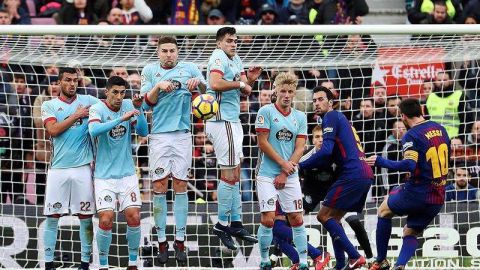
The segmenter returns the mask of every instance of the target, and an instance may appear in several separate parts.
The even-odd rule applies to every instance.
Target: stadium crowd
[[[32,0],[4,0],[0,9],[0,24],[102,24],[121,25],[144,24],[206,24],[210,25],[231,24],[359,24],[369,11],[366,1],[332,0],[237,1],[135,0],[68,0],[64,1]],[[44,132],[40,108],[42,103],[59,95],[58,68],[54,62],[43,66],[10,64],[6,60],[0,67],[0,135],[1,191],[2,203],[44,204],[46,172],[50,158],[50,142]],[[452,139],[452,165],[451,180],[447,190],[447,200],[473,200],[480,185],[478,159],[480,148],[480,120],[477,116],[480,63],[476,60],[462,63],[446,63],[447,71],[438,73],[434,80],[424,82],[421,95],[426,113],[442,124],[450,126],[449,134]],[[376,154],[391,159],[401,159],[400,139],[407,129],[399,119],[398,106],[403,96],[388,96],[385,86],[372,83],[372,68],[294,70],[299,79],[299,96],[309,97],[313,88],[319,84],[333,91],[337,100],[335,106],[351,120],[363,143],[367,155]],[[278,71],[267,68],[256,83],[251,97],[241,97],[241,118],[244,135],[243,144],[244,158],[241,165],[242,201],[255,201],[254,176],[258,153],[254,124],[258,108],[270,103],[272,83]],[[406,2],[408,21],[413,24],[480,23],[480,0],[446,1],[415,0]],[[212,144],[206,137],[203,123],[198,119],[194,125],[193,168],[190,174],[192,186],[205,195],[202,200],[215,201],[218,170]],[[104,90],[107,78],[115,75],[124,78],[129,84],[128,99],[140,90],[140,70],[119,66],[107,70],[82,67],[79,63],[71,60],[70,66],[76,68],[80,76],[79,93],[105,99]],[[137,160],[138,174],[141,178],[143,201],[151,201],[148,171],[147,138],[135,136],[133,150]],[[369,200],[381,199],[393,187],[403,182],[405,175],[382,169],[377,175]],[[66,39],[55,36],[44,36],[37,50],[47,55],[67,54]],[[348,36],[342,51],[365,51],[377,45],[367,36]],[[318,115],[313,112],[311,103],[298,97],[297,104],[307,112],[309,135],[317,124]],[[118,38],[96,37],[95,43],[87,46],[115,47]],[[450,113],[451,119],[442,118],[435,102],[441,102]],[[189,190],[190,201],[199,200],[199,194]],[[155,37],[147,41],[145,46],[155,46]],[[239,47],[248,46],[248,39],[242,39]]]

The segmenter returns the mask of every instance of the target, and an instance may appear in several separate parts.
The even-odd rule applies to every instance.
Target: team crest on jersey
[[[264,124],[264,117],[261,115],[259,115],[257,119],[257,124],[262,125]]]
[[[180,81],[170,79],[169,81],[174,85],[175,90],[177,90],[181,88],[181,82],[178,82]]]
[[[125,127],[122,125],[117,125],[111,130],[110,130],[109,134],[113,139],[117,139],[120,138],[125,135],[126,131],[126,127]]]
[[[291,141],[293,138],[293,133],[286,128],[284,128],[280,130],[276,133],[276,136],[277,140],[282,141]]]
[[[104,201],[108,202],[112,202],[112,197],[110,195],[106,195],[104,198]]]

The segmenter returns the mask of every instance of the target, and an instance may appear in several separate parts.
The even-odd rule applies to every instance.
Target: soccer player
[[[213,144],[217,160],[221,172],[220,181],[217,187],[218,205],[218,222],[213,228],[213,233],[217,235],[225,246],[233,250],[238,249],[232,238],[234,236],[252,243],[258,242],[242,225],[241,216],[240,176],[240,160],[243,156],[242,150],[243,134],[242,126],[239,119],[240,111],[240,95],[250,95],[253,84],[261,73],[261,68],[257,67],[249,68],[248,74],[245,73],[241,59],[236,53],[237,41],[236,30],[232,27],[222,27],[217,31],[216,38],[217,47],[210,57],[207,67],[208,93],[214,95],[219,104],[219,109],[217,115],[206,123],[206,135]]]
[[[161,264],[165,264],[168,260],[168,244],[165,231],[166,227],[167,211],[166,195],[168,187],[168,179],[173,177],[173,188],[175,195],[173,208],[176,227],[174,248],[177,262],[184,264],[187,260],[184,243],[188,209],[187,183],[192,161],[192,138],[190,130],[191,120],[191,104],[192,92],[198,88],[204,93],[206,86],[206,82],[197,66],[188,62],[178,62],[178,47],[176,38],[166,36],[159,38],[157,52],[159,62],[146,65],[142,71],[142,81],[141,92],[144,96],[145,108],[152,108],[152,124],[149,147],[149,168],[153,183],[153,215],[158,236],[159,248],[158,259]]]
[[[99,227],[96,235],[100,264],[100,269],[108,269],[108,258],[109,250],[112,239],[112,232],[114,213],[118,202],[119,210],[124,212],[127,224],[127,231],[126,236],[128,243],[129,257],[128,270],[137,270],[137,259],[141,233],[140,226],[140,212],[141,202],[138,179],[136,175],[135,166],[132,154],[131,140],[133,128],[135,128],[137,135],[146,136],[148,132],[146,119],[141,108],[142,99],[137,96],[134,100],[124,100],[128,84],[124,79],[118,76],[113,76],[108,79],[105,92],[106,100],[92,106],[89,111],[89,132],[94,141],[95,159],[94,185],[95,189],[96,205],[99,221]]]
[[[341,112],[336,111],[332,108],[334,96],[326,87],[318,86],[313,89],[313,101],[316,111],[322,117],[323,139],[322,147],[308,159],[298,164],[301,169],[322,168],[326,166],[330,166],[333,161],[337,167],[337,179],[329,189],[323,202],[317,218],[331,235],[337,262],[336,269],[357,269],[366,264],[365,258],[359,254],[347,237],[344,230],[340,224],[342,218],[348,212],[359,212],[363,210],[367,194],[373,181],[373,173],[371,168],[365,161],[365,155],[359,137],[351,124]],[[348,253],[349,259],[348,264],[345,264],[344,252]]]
[[[256,127],[259,148],[261,151],[257,176],[257,192],[261,215],[261,221],[257,235],[259,242],[261,257],[260,269],[265,270],[272,268],[269,258],[269,248],[272,242],[275,213],[275,206],[278,199],[282,209],[286,212],[291,228],[293,241],[299,256],[299,269],[308,269],[307,260],[307,237],[303,219],[302,195],[299,178],[295,168],[303,153],[307,135],[307,122],[305,114],[292,108],[292,102],[295,95],[298,79],[294,74],[283,72],[276,76],[274,83],[274,91],[277,97],[274,104],[264,106],[257,112]]]
[[[288,258],[292,261],[293,265],[288,270],[298,270],[300,266],[299,261],[299,257],[298,253],[293,244],[293,240],[292,229],[288,220],[287,215],[282,209],[278,201],[277,201],[276,205],[275,214],[275,219],[273,229],[273,241]],[[311,257],[315,266],[315,270],[322,270],[328,263],[330,259],[330,256],[328,252],[322,253],[322,251],[318,249],[307,243],[307,252],[309,257]]]
[[[450,152],[450,140],[444,127],[434,121],[427,121],[423,118],[421,105],[417,99],[404,99],[399,106],[402,120],[407,128],[409,129],[402,139],[403,155],[404,159],[400,161],[392,161],[379,156],[372,156],[367,159],[368,164],[393,170],[409,172],[410,176],[406,183],[392,190],[387,199],[383,201],[378,210],[378,216],[376,240],[378,258],[369,270],[390,269],[389,263],[386,259],[389,241],[392,228],[392,219],[395,215],[402,216],[407,215],[407,223],[403,231],[403,244],[394,268],[396,270],[404,269],[406,264],[414,254],[418,244],[417,237],[439,213],[445,201],[445,186],[447,178]]]
[[[53,261],[57,235],[59,218],[63,215],[70,213],[79,217],[80,221],[81,261],[80,269],[88,269],[92,248],[93,233],[92,216],[95,212],[95,203],[90,163],[93,161],[93,151],[90,137],[88,133],[87,117],[90,106],[100,101],[92,96],[77,94],[79,76],[75,68],[60,68],[59,76],[61,92],[59,97],[45,102],[41,105],[42,119],[45,129],[51,137],[53,151],[51,164],[47,176],[46,193],[44,211],[46,216],[44,236],[45,262],[45,269],[55,269]]]

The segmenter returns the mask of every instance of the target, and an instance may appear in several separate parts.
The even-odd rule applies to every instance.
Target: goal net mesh
[[[298,35],[292,36],[265,34],[263,35],[239,35],[238,52],[245,66],[262,66],[263,71],[250,98],[241,98],[241,119],[244,132],[241,178],[244,224],[249,231],[256,234],[260,216],[256,200],[254,174],[258,152],[254,128],[255,112],[268,101],[275,75],[282,71],[293,71],[300,79],[294,106],[308,115],[310,135],[317,122],[311,101],[313,88],[320,84],[332,89],[336,97],[335,107],[345,113],[356,129],[368,156],[374,154],[394,159],[402,159],[399,140],[405,129],[399,118],[397,104],[403,97],[418,97],[429,113],[436,112],[435,119],[450,128],[448,134],[457,139],[453,142],[448,185],[467,186],[468,197],[461,202],[463,191],[457,191],[454,199],[446,203],[441,212],[420,237],[419,247],[410,265],[418,269],[474,269],[480,267],[478,238],[480,234],[478,197],[475,190],[480,186],[477,153],[480,142],[480,124],[477,119],[480,61],[480,35],[474,35]],[[1,182],[0,229],[0,267],[23,269],[43,267],[43,207],[46,177],[50,156],[50,143],[44,132],[40,114],[41,103],[58,95],[58,86],[49,82],[61,66],[77,67],[81,77],[78,93],[104,98],[104,87],[109,76],[118,75],[128,80],[130,87],[127,97],[139,92],[141,70],[147,63],[158,61],[156,50],[158,36],[146,35],[71,35],[65,36],[1,35],[0,40],[0,176]],[[240,243],[240,250],[233,253],[224,248],[209,229],[217,221],[216,190],[218,171],[213,150],[205,135],[202,122],[193,118],[192,130],[194,145],[189,185],[189,210],[187,226],[188,267],[225,267],[246,268],[259,265],[259,246]],[[157,235],[152,216],[152,195],[148,169],[148,139],[134,136],[132,140],[143,202],[141,218],[142,237],[139,261],[142,266],[156,266]],[[406,180],[404,174],[378,169],[362,217],[374,252],[375,242],[376,210],[390,189]],[[74,267],[80,260],[79,222],[77,218],[66,216],[60,219],[55,261],[64,267]],[[195,62],[205,74],[208,58],[216,46],[214,36],[202,35],[179,35],[179,60]],[[124,266],[128,262],[125,218],[120,214],[115,218],[114,235],[110,252],[110,264],[117,267]],[[310,243],[334,254],[332,245],[326,231],[317,221],[314,212],[304,217]],[[394,258],[398,257],[404,219],[395,218],[388,256]],[[173,194],[168,192],[169,207],[167,237],[170,242],[174,239]],[[346,223],[344,227],[354,243],[359,246],[352,231]],[[98,266],[98,253],[94,242],[93,264]],[[176,263],[172,255],[167,266],[175,267]],[[282,266],[289,266],[288,260],[280,259]],[[447,108],[440,114],[441,106]]]

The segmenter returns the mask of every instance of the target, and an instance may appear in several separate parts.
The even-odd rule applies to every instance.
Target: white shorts
[[[142,203],[139,188],[139,181],[136,175],[130,175],[132,176],[127,176],[120,179],[95,179],[94,184],[95,188],[95,192],[97,212],[108,210],[116,210],[118,204],[118,210],[122,211],[129,207],[141,207]]]
[[[170,175],[175,178],[181,180],[188,180],[188,176],[192,163],[192,137],[190,132],[180,131],[158,134],[151,134],[149,138],[149,168],[151,177],[154,181],[157,180],[163,179]]]
[[[240,164],[240,159],[243,158],[242,146],[243,142],[243,135],[244,137],[242,126],[240,122],[218,121],[206,121],[206,134],[208,139],[212,142],[217,160],[217,164],[224,167],[235,167]]]
[[[287,213],[298,212],[303,211],[302,196],[301,188],[299,179],[298,175],[294,175],[287,178],[287,180],[284,189],[277,190],[273,184],[274,178],[267,177],[263,176],[258,176],[256,181],[257,189],[257,194],[260,208],[260,212],[273,212],[276,208],[276,203],[278,199],[283,211]]]
[[[65,214],[69,213],[74,214],[90,215],[95,213],[95,205],[92,175],[92,171],[90,165],[85,165],[80,167],[60,169],[49,169],[47,176],[46,190],[44,211],[44,215]]]

